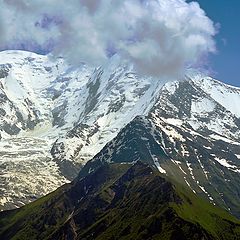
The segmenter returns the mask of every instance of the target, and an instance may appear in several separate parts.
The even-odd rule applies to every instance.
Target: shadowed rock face
[[[226,145],[222,140],[214,140],[207,135],[201,135],[196,131],[187,125],[176,126],[171,124],[167,124],[165,120],[151,113],[148,117],[137,117],[120,132],[117,137],[112,140],[103,148],[101,152],[85,165],[79,174],[79,178],[85,176],[90,172],[106,163],[131,163],[140,160],[149,164],[157,168],[160,172],[191,189],[191,191],[204,197],[209,201],[222,207],[229,211],[235,215],[240,217],[239,206],[239,190],[239,171],[240,167],[238,158],[235,153],[239,150],[237,142],[233,142]],[[220,161],[225,158],[228,165],[224,166],[224,162]]]

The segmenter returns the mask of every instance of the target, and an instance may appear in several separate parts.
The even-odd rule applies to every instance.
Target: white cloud
[[[187,3],[183,0],[72,0],[67,2],[63,0],[0,0],[0,50],[18,48],[33,51],[46,51],[51,50],[54,55],[62,55],[72,63],[86,62],[92,65],[102,65],[112,54],[117,53],[134,64],[137,71],[146,74],[156,76],[176,74],[182,71],[186,65],[190,63],[195,64],[202,56],[215,51],[214,35],[216,31],[212,22],[196,2]]]

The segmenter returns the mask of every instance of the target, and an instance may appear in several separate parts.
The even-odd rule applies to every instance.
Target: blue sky
[[[209,62],[213,71],[215,71],[215,77],[220,80],[229,84],[236,86],[240,86],[240,28],[239,24],[240,22],[240,0],[197,0],[199,3],[202,9],[204,9],[208,17],[212,19],[216,23],[220,23],[220,27],[218,35],[216,36],[216,40],[218,53],[210,56]]]

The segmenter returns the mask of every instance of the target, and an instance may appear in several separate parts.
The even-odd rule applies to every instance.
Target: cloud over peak
[[[97,66],[103,64],[108,58],[117,53],[124,59],[133,63],[137,71],[143,74],[158,76],[176,74],[182,71],[186,65],[195,64],[203,56],[215,51],[214,37],[216,33],[213,22],[206,16],[204,12],[196,2],[187,3],[183,0],[72,0],[67,2],[63,0],[0,0],[0,49],[21,49],[38,52],[52,52],[53,55],[62,56],[72,63],[76,64],[83,62]]]

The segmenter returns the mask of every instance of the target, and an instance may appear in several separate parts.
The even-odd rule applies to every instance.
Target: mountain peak
[[[83,64],[78,68],[70,66],[61,59],[54,60],[50,57],[24,52],[7,51],[0,53],[1,64],[0,95],[0,133],[1,137],[0,148],[0,154],[4,159],[1,163],[3,173],[0,178],[4,186],[0,191],[3,192],[0,204],[5,209],[17,207],[35,199],[53,190],[57,187],[73,179],[84,165],[96,155],[101,159],[101,154],[109,161],[136,161],[141,160],[153,163],[164,174],[169,175],[165,166],[159,165],[158,161],[166,161],[170,158],[179,162],[179,154],[187,157],[190,153],[194,156],[194,148],[190,152],[185,145],[189,143],[189,139],[198,138],[208,150],[207,157],[236,174],[240,171],[238,161],[240,154],[239,149],[240,127],[239,111],[236,107],[240,96],[239,90],[225,85],[199,73],[192,73],[184,80],[167,82],[163,79],[142,78],[132,71],[132,67],[120,63],[119,58],[110,59],[107,65],[94,69]],[[127,148],[118,153],[126,143],[122,142],[116,144],[113,140],[126,125],[132,140],[126,135],[121,138],[126,140],[135,151],[131,151],[130,156]],[[228,157],[223,151],[230,151],[225,147],[230,144],[231,153]],[[216,142],[223,145],[222,150],[217,152]],[[144,143],[136,148],[136,141],[140,141]],[[162,139],[167,139],[171,142],[167,145]],[[208,167],[204,165],[204,173],[208,172]],[[112,152],[115,145],[120,149]],[[102,152],[104,145],[110,146]],[[25,172],[29,172],[27,178]],[[174,156],[170,157],[172,152]]]

